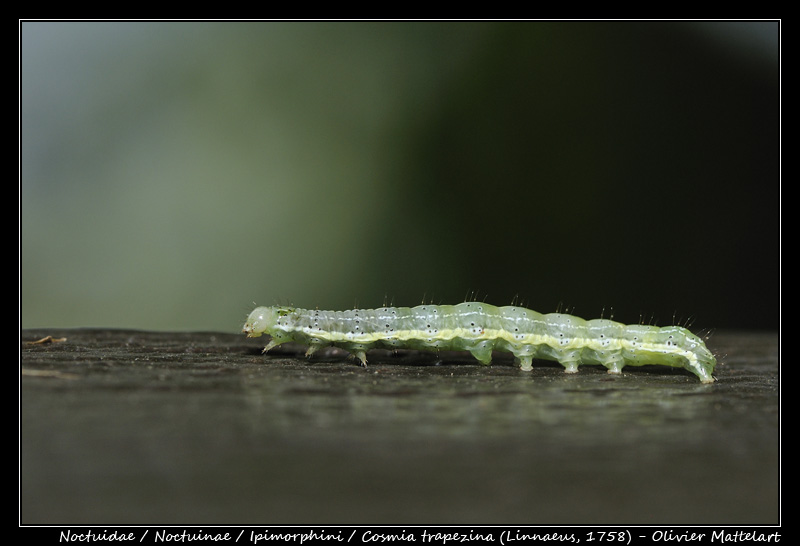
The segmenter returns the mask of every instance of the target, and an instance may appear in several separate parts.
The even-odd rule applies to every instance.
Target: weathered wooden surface
[[[778,334],[768,333],[716,333],[708,345],[723,358],[713,385],[704,385],[686,371],[658,367],[627,368],[622,376],[609,376],[600,367],[582,367],[580,374],[568,375],[553,363],[535,362],[533,373],[520,371],[506,358],[487,368],[462,355],[449,355],[445,363],[421,354],[374,353],[366,370],[330,351],[308,360],[290,351],[261,355],[262,340],[232,334],[81,330],[23,330],[20,385],[20,515],[22,523],[277,524],[387,523],[630,524],[779,524],[780,459]],[[31,345],[26,343],[49,335],[66,341]]]

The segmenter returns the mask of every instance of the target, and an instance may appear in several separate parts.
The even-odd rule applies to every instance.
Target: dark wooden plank
[[[554,363],[536,362],[532,373],[520,372],[507,357],[486,368],[466,355],[445,355],[443,360],[417,353],[374,353],[366,370],[335,349],[306,360],[295,346],[261,355],[262,340],[232,334],[82,329],[22,331],[20,382],[21,522],[26,523],[274,524],[279,523],[451,523],[760,524],[779,523],[779,341],[776,333],[724,332],[714,334],[708,346],[723,358],[713,385],[704,385],[684,370],[658,367],[627,368],[621,376],[610,376],[598,367],[582,367],[579,374],[567,375]],[[30,344],[49,335],[65,341]]]

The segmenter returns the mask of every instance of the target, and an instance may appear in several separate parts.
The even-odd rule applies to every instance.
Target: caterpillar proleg
[[[308,345],[307,356],[326,346],[333,345],[351,352],[366,366],[366,352],[373,348],[468,351],[481,363],[490,364],[493,350],[513,353],[522,370],[531,371],[533,358],[560,362],[568,373],[576,373],[581,364],[603,365],[612,373],[621,373],[622,367],[653,364],[684,368],[693,373],[704,383],[714,383],[712,374],[717,361],[701,338],[681,326],[626,325],[607,319],[586,320],[564,313],[543,314],[518,306],[499,307],[479,302],[466,302],[455,305],[422,305],[415,307],[389,307],[340,311],[311,310],[288,307],[257,307],[249,316],[243,328],[248,337],[272,336],[263,352],[290,341]]]

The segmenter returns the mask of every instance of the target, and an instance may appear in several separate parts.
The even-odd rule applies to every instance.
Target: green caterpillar
[[[498,307],[478,302],[465,302],[455,305],[423,305],[415,307],[389,307],[340,311],[311,310],[287,307],[257,307],[249,316],[242,331],[252,338],[266,333],[272,338],[263,351],[290,341],[308,345],[307,356],[325,346],[334,345],[351,352],[366,366],[366,351],[373,348],[468,351],[483,364],[490,364],[493,351],[510,351],[518,361],[522,370],[531,370],[533,358],[558,361],[568,373],[576,373],[580,364],[604,365],[610,373],[620,373],[624,366],[653,364],[684,368],[695,374],[703,383],[712,383],[716,359],[699,337],[683,327],[673,326],[626,325],[607,319],[588,320],[562,313],[543,314],[517,306]]]

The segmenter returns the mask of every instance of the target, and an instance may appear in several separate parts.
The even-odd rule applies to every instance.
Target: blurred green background
[[[603,314],[625,322],[649,321],[662,325],[693,318],[696,328],[778,329],[780,302],[780,30],[778,22],[675,22],[25,22],[21,23],[20,298],[21,327],[113,327],[237,332],[254,304],[338,308],[458,302],[471,295],[499,306],[517,301],[542,312],[565,309],[590,319]]]

